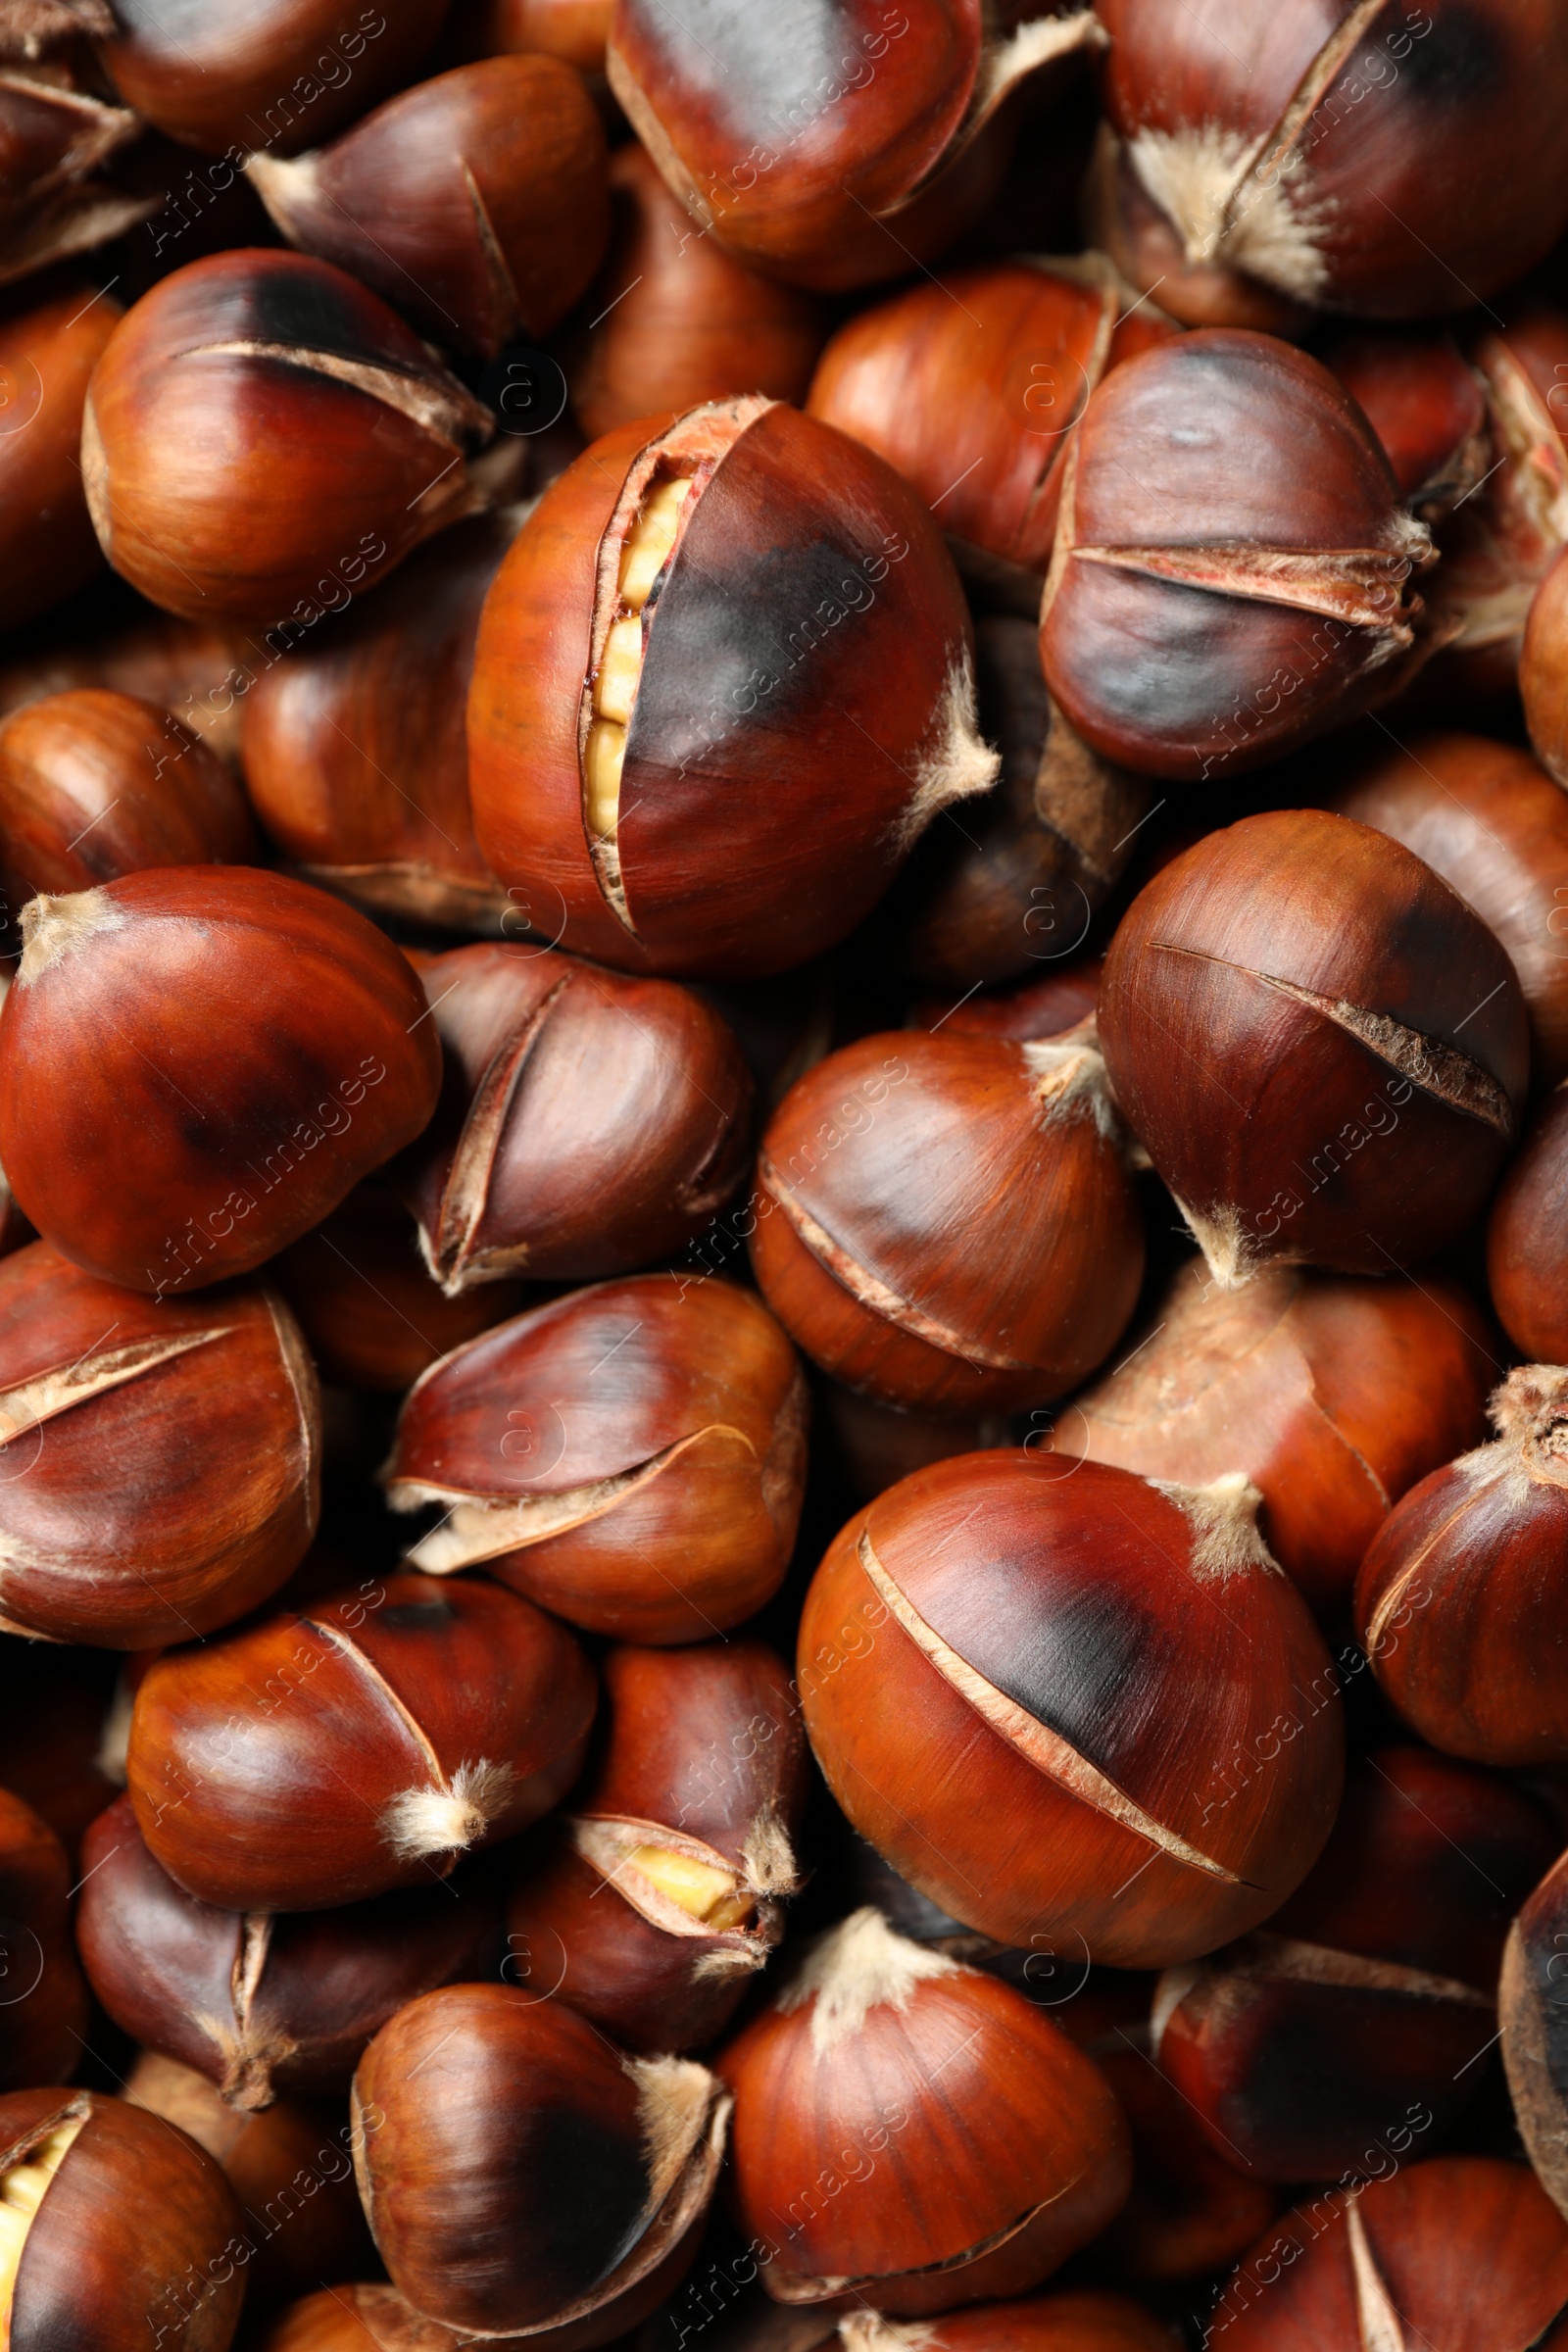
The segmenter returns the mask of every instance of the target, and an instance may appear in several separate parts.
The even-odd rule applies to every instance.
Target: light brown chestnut
[[[412,1547],[411,1562],[432,1575],[474,1565],[589,1631],[660,1644],[685,1643],[741,1623],[773,1595],[789,1564],[804,1486],[807,1391],[786,1336],[756,1298],[720,1280],[650,1275],[579,1291],[524,1314],[456,1350],[416,1382],[404,1408],[386,1475],[393,1508],[409,1511],[438,1504],[443,1519]]]
[[[164,1652],[140,1680],[132,1712],[125,1777],[138,1827],[152,1855],[185,1892],[229,1911],[323,1910],[446,1875],[466,1848],[519,1832],[556,1802],[580,1770],[597,1695],[593,1671],[569,1633],[514,1594],[483,1582],[395,1575],[300,1612],[283,1612],[213,1642]]]
[[[85,1990],[73,1940],[69,1902],[74,1873],[57,1833],[22,1798],[0,1786],[0,1957],[4,1964],[5,2002],[0,2005],[0,2092],[62,2082],[78,2070],[84,2049],[88,2016]]]
[[[37,303],[15,298],[0,316],[0,379],[8,389],[5,434],[0,434],[0,628],[13,628],[57,605],[100,574],[103,561],[87,509],[78,455],[87,387],[94,368],[122,313],[111,292],[94,299],[91,284],[70,285]]]

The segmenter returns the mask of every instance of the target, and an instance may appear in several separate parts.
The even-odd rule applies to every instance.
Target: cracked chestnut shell
[[[125,1782],[148,1851],[187,1894],[236,1912],[328,1909],[447,1875],[466,1847],[515,1834],[552,1806],[579,1773],[597,1696],[593,1670],[568,1632],[516,1595],[489,1584],[399,1574],[302,1611],[285,1611],[213,1642],[164,1652],[141,1679],[133,1704]]]
[[[1059,1411],[1052,1442],[1055,1451],[1195,1486],[1242,1469],[1263,1494],[1259,1523],[1271,1551],[1318,1614],[1342,1620],[1363,1553],[1388,1512],[1410,1486],[1481,1437],[1494,1366],[1488,1324],[1467,1293],[1440,1275],[1361,1280],[1269,1267],[1237,1292],[1225,1291],[1199,1261],[1183,1268],[1154,1309],[1144,1343]]]
[[[1125,2120],[1105,2078],[1038,2008],[1007,1984],[894,1934],[876,1909],[858,1911],[808,1948],[772,2002],[720,2053],[718,2069],[734,2094],[733,2201],[743,2233],[771,2250],[760,2277],[775,2301],[920,2316],[956,2303],[1027,2292],[1101,2230],[1124,2204],[1132,2176]]]
[[[1564,1594],[1568,1588],[1568,1372],[1550,1364],[1515,1368],[1490,1399],[1495,1438],[1424,1479],[1406,1494],[1368,1548],[1353,1591],[1356,1632],[1383,1691],[1401,1718],[1424,1739],[1449,1754],[1501,1766],[1568,1762],[1568,1636],[1564,1629]]]
[[[802,1502],[808,1400],[804,1378],[784,1333],[758,1298],[720,1280],[648,1275],[573,1293],[518,1317],[450,1354],[416,1382],[404,1408],[386,1474],[391,1504],[402,1511],[439,1504],[444,1517],[411,1548],[410,1561],[431,1575],[475,1565],[570,1622],[596,1633],[660,1644],[683,1643],[741,1623],[773,1595],[788,1565]]]
[[[1201,323],[1250,322],[1257,302],[1396,318],[1463,309],[1516,279],[1550,248],[1568,215],[1568,132],[1559,99],[1568,78],[1568,27],[1549,0],[1438,0],[1419,10],[1377,0],[1294,0],[1225,22],[1225,30],[1157,0],[1100,0],[1098,13],[1111,41],[1102,92],[1122,170],[1154,216],[1140,237],[1111,241],[1123,268],[1141,288],[1163,270],[1158,298],[1178,316]]]
[[[149,869],[71,896],[34,898],[23,911],[24,954],[0,1022],[0,1152],[13,1191],[43,1236],[88,1272],[161,1298],[250,1270],[319,1222],[358,1183],[423,1129],[438,1099],[441,1052],[416,976],[397,949],[361,914],[310,886],[251,867]]]
[[[213,1631],[270,1598],[303,1558],[318,1523],[321,1443],[318,1380],[294,1318],[273,1291],[241,1285],[192,1300],[153,1300],[82,1273],[42,1241],[0,1260],[0,1631],[110,1648],[144,1648]]]
[[[492,359],[507,343],[541,339],[584,292],[602,257],[611,227],[606,142],[602,119],[579,74],[561,60],[536,55],[494,57],[442,74],[387,101],[331,144],[288,161],[262,152],[249,157],[247,174],[289,243],[352,272],[437,342]]]
[[[122,313],[112,292],[91,300],[92,286],[78,283],[25,308],[21,297],[0,319],[0,374],[11,387],[10,430],[0,436],[0,628],[10,629],[42,613],[101,574],[102,558],[87,510],[79,462],[81,423],[90,376]]]
[[[1157,776],[1194,781],[1266,761],[1396,692],[1426,654],[1421,602],[1407,583],[1435,560],[1429,531],[1405,510],[1388,460],[1356,404],[1322,364],[1264,334],[1205,330],[1178,338],[1117,368],[1091,396],[1066,459],[1054,548],[1041,611],[1041,657],[1051,692],[1079,735],[1107,760]]]
[[[1267,1553],[1255,1529],[1256,1491],[1237,1476],[1200,1489],[1157,1485],[1117,1469],[1011,1448],[952,1459],[910,1476],[852,1520],[827,1552],[808,1592],[800,1634],[799,1680],[811,1748],[850,1822],[922,1894],[981,1934],[1027,1948],[1035,1936],[1116,1967],[1149,1968],[1194,1957],[1259,1924],[1302,1879],[1326,1840],[1339,1800],[1344,1756],[1337,1678],[1302,1599]]]
[[[0,1954],[5,1959],[7,1999],[0,2011],[0,2091],[60,2082],[77,2070],[85,2044],[89,2006],[73,1937],[70,1902],[75,1873],[58,1835],[31,1807],[8,1788],[0,1788]]]
[[[432,1992],[410,2004],[371,2041],[355,2078],[356,2163],[366,2213],[392,2280],[421,2316],[484,2335],[579,2325],[573,2342],[591,2347],[623,2332],[655,2305],[690,2255],[721,2163],[731,2101],[719,2081],[691,2060],[627,2057],[565,2005],[503,1985],[472,1985]]]
[[[1556,2321],[1568,2296],[1568,2229],[1527,2167],[1483,2157],[1455,2156],[1416,2162],[1354,2190],[1327,2190],[1284,2216],[1240,2267],[1214,2307],[1210,2327],[1232,2352],[1365,2352],[1371,2346],[1437,2352],[1560,2352],[1568,2334]],[[1403,2123],[1385,2132],[1395,2168],[1420,2142]]]
[[[796,1084],[768,1124],[761,1150],[750,1243],[759,1283],[779,1320],[819,1367],[875,1401],[916,1412],[974,1416],[1042,1402],[1073,1389],[1110,1350],[1134,1308],[1144,1268],[1144,1229],[1120,1127],[1092,1030],[1080,1028],[1054,1040],[1023,1043],[969,1034],[886,1033],[839,1050]]]
[[[719,1013],[693,992],[666,981],[622,975],[553,951],[517,945],[479,944],[415,959],[443,1050],[444,1094],[430,1128],[398,1161],[393,1178],[416,1219],[424,1261],[450,1298],[505,1277],[580,1280],[615,1275],[676,1253],[726,1202],[744,1173],[750,1147],[753,1087],[739,1045]]]
[[[1218,1281],[1233,1287],[1268,1263],[1325,1265],[1347,1273],[1392,1273],[1452,1242],[1481,1207],[1515,1139],[1529,1072],[1525,999],[1504,946],[1447,883],[1387,836],[1336,814],[1304,809],[1269,811],[1206,836],[1161,870],[1133,903],[1108,949],[1099,1004],[1100,1034],[1115,1099],[1191,1225]]]
[[[1287,2182],[1356,2173],[1393,2119],[1445,2135],[1485,2078],[1477,2065],[1494,2039],[1496,1984],[1508,1921],[1556,1852],[1559,1835],[1545,1810],[1501,1778],[1419,1749],[1389,1747],[1352,1765],[1335,1831],[1313,1871],[1262,1931],[1197,1963],[1169,1970],[1154,1990],[1151,2052],[1221,2155],[1258,2179]]]
[[[549,487],[504,562],[483,609],[468,706],[470,791],[480,851],[539,938],[625,969],[737,979],[803,962],[842,937],[874,904],[915,837],[944,807],[994,782],[999,762],[976,734],[971,623],[954,564],[923,503],[885,463],[848,437],[759,394],[626,425],[599,440]]]
[[[1488,1230],[1487,1273],[1494,1306],[1510,1340],[1526,1359],[1552,1365],[1568,1361],[1568,1081],[1563,1081],[1542,1104],[1494,1198]]]
[[[479,1977],[501,1918],[501,1892],[493,1875],[465,1869],[443,1883],[420,1884],[360,1903],[304,1913],[221,1910],[185,1892],[155,1860],[137,1829],[130,1797],[122,1795],[98,1816],[84,1841],[76,1937],[93,1991],[115,2023],[148,2048],[208,2080],[235,2111],[260,2111],[280,2097],[317,2097],[346,2090],[359,2058],[371,2037],[409,1999],[457,1979]]]
[[[617,1646],[602,1660],[604,1698],[597,1757],[565,1815],[546,1824],[523,1850],[508,1910],[507,1980],[542,1997],[559,1979],[559,1995],[625,2048],[647,2055],[704,2047],[715,2039],[784,1933],[784,1903],[802,1885],[794,1849],[807,1796],[808,1752],[787,1669],[762,1642],[743,1640],[671,1650]]]
[[[226,616],[274,626],[279,652],[397,564],[425,537],[487,503],[464,461],[493,437],[491,414],[431,359],[423,343],[379,298],[333,265],[295,253],[236,249],[194,262],[160,282],[124,316],[94,368],[83,416],[81,469],[95,529],[112,565],[154,603],[189,618]]]

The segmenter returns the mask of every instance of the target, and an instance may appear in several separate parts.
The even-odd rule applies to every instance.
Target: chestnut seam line
[[[1375,1497],[1385,1515],[1392,1511],[1396,1498],[1390,1495],[1384,1483],[1379,1479],[1362,1453],[1345,1435],[1333,1421],[1321,1403],[1313,1385],[1307,1399],[1309,1409],[1315,1413],[1346,1452],[1365,1476],[1373,1490]]]

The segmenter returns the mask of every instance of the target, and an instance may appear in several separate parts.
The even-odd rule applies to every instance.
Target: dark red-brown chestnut
[[[1110,1467],[1010,1447],[938,1463],[879,1496],[835,1539],[807,1595],[798,1672],[809,1740],[834,1794],[856,1828],[931,1901],[1000,1942],[1028,1948],[1036,1936],[1114,1966],[1148,1968],[1193,1957],[1259,1924],[1300,1881],[1324,1844],[1339,1801],[1343,1749],[1337,1680],[1305,1606],[1255,1532],[1256,1492],[1238,1476],[1199,1489],[1157,1485]]]
[[[188,1894],[237,1912],[328,1909],[448,1874],[465,1848],[517,1833],[556,1802],[580,1770],[596,1698],[594,1673],[569,1633],[514,1594],[484,1583],[398,1574],[301,1612],[284,1612],[206,1644],[166,1651],[148,1670],[135,1692],[125,1775],[138,1828],[153,1857]]]
[[[91,285],[72,285],[32,305],[12,304],[0,319],[0,377],[8,386],[8,431],[0,435],[0,628],[14,628],[64,600],[101,573],[102,560],[84,496],[79,458],[82,419],[90,376],[122,313],[110,291],[93,301]]]
[[[6,2000],[0,2007],[0,2092],[66,2081],[79,2067],[88,2021],[86,1994],[73,1940],[69,1901],[74,1874],[65,1848],[55,1831],[21,1797],[0,1786],[0,1918],[3,1922]]]
[[[1560,2211],[1568,2213],[1568,2009],[1561,1992],[1568,1949],[1568,1855],[1549,1869],[1518,1912],[1508,1933],[1498,1991],[1502,2056],[1520,2134],[1538,2178]]]
[[[357,1183],[423,1130],[438,1098],[441,1054],[417,980],[402,955],[363,915],[305,884],[251,867],[181,867],[139,872],[83,892],[33,899],[23,911],[24,955],[0,1023],[0,1156],[18,1200],[42,1234],[86,1271],[161,1297],[249,1270],[315,1226]]]
[[[85,1830],[118,1793],[113,1780],[103,1771],[103,1755],[112,1739],[113,1668],[107,1657],[86,1650],[9,1639],[0,1645],[0,1785],[21,1798],[52,1828],[75,1861]]]
[[[1489,1221],[1487,1270],[1493,1304],[1507,1335],[1526,1360],[1554,1365],[1568,1363],[1568,1083],[1565,1079],[1542,1104],[1497,1193]]]
[[[448,25],[441,50],[469,58],[489,55],[537,53],[561,58],[585,74],[603,76],[613,0],[471,0],[457,22]]]
[[[1568,776],[1568,551],[1559,554],[1538,587],[1530,608],[1519,663],[1518,682],[1531,742],[1541,761],[1561,785]],[[1565,486],[1564,505],[1568,508],[1568,490]]]
[[[468,710],[470,791],[480,852],[542,938],[625,969],[738,978],[793,966],[837,941],[868,910],[922,829],[949,804],[994,783],[999,762],[976,735],[971,628],[956,571],[924,504],[881,459],[833,429],[758,394],[630,424],[603,437],[552,483],[499,569],[481,619]]]
[[[1271,2184],[1241,2169],[1234,2156],[1211,2145],[1184,2098],[1151,2059],[1148,2016],[1135,2016],[1098,2033],[1085,2033],[1096,1989],[1094,1973],[1083,1992],[1064,1999],[1053,2014],[1105,2075],[1127,2114],[1133,2152],[1133,2189],[1127,2203],[1097,2248],[1096,2272],[1123,2282],[1161,2287],[1201,2278],[1231,2265],[1252,2245],[1282,2202]],[[1056,1955],[1056,1977],[1031,1983],[1028,1962],[1021,1990],[1049,1999],[1057,1986],[1069,1996],[1082,1972],[1067,1955]],[[1144,1979],[1117,1978],[1116,1997],[1136,2002]]]
[[[434,1575],[476,1564],[540,1604],[593,1632],[663,1645],[690,1642],[741,1623],[773,1595],[788,1566],[804,1487],[807,1395],[801,1370],[781,1329],[755,1297],[723,1281],[650,1275],[570,1294],[516,1318],[452,1353],[416,1382],[404,1408],[386,1476],[394,1509],[440,1505],[443,1519],[412,1548],[412,1563]]]
[[[1481,1207],[1515,1138],[1529,1071],[1525,1001],[1504,946],[1463,900],[1417,857],[1369,827],[1316,809],[1257,814],[1200,840],[1153,877],[1124,917],[1108,951],[1099,1005],[1100,1033],[1116,1101],[1187,1217],[1218,1281],[1233,1286],[1267,1264],[1324,1264],[1345,1272],[1384,1275],[1451,1242]]]
[[[1338,335],[1319,354],[1362,409],[1390,462],[1401,494],[1416,515],[1431,526],[1446,518],[1460,500],[1478,491],[1491,462],[1492,436],[1486,386],[1447,328],[1425,327],[1413,330],[1360,328]]]
[[[870,2310],[853,2312],[839,2324],[839,2340],[844,2352],[913,2352],[916,2342],[934,2352],[1171,2352],[1175,2341],[1169,2328],[1143,2306],[1114,2291],[1080,2287],[1012,2302],[983,2304],[905,2326]]]

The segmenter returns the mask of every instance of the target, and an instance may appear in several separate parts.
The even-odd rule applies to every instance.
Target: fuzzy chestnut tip
[[[37,895],[23,908],[20,920],[24,943],[17,978],[23,988],[31,985],[62,960],[99,935],[122,927],[127,918],[103,887],[58,896]]]

